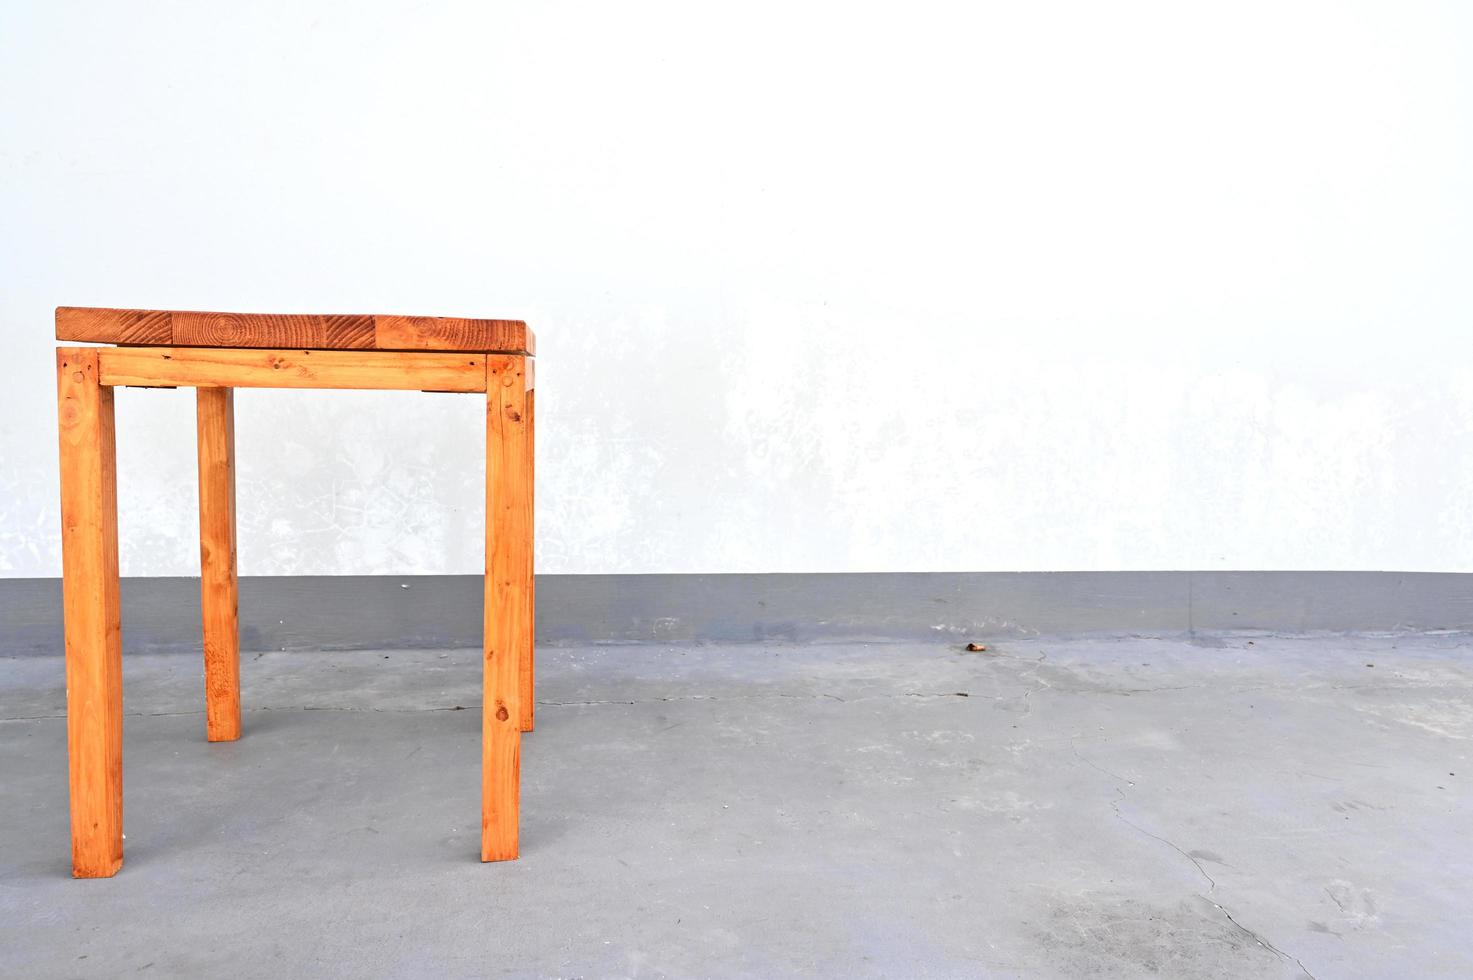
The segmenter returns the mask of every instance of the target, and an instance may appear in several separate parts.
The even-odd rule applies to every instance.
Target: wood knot
[[[521,422],[521,416],[519,412],[514,409],[509,408],[506,413],[508,419],[514,422]]]
[[[496,713],[496,717],[498,721],[507,721],[509,717],[509,712],[505,706],[498,706]]]

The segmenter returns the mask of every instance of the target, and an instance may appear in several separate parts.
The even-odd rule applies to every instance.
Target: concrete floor
[[[986,654],[919,645],[563,648],[540,651],[538,731],[523,741],[523,858],[514,864],[480,865],[478,854],[478,652],[399,651],[249,655],[243,665],[246,737],[231,745],[204,742],[198,660],[179,655],[126,658],[126,861],[116,879],[74,882],[69,877],[62,663],[57,657],[0,659],[0,974],[7,976],[628,976],[1425,977],[1473,975],[1473,763],[1473,636],[1311,637],[1222,634],[1192,638],[1084,638],[996,642]]]

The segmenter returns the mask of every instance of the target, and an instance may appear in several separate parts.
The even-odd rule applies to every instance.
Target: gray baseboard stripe
[[[947,573],[538,576],[538,634],[540,644],[738,642],[824,642],[838,640],[916,640],[1081,632],[1181,633],[1195,630],[1346,631],[1473,630],[1473,574],[1362,572],[1063,572],[1055,573]],[[482,584],[478,576],[242,577],[240,584],[241,649],[249,651],[475,647],[481,642]],[[122,589],[124,652],[191,650],[199,648],[198,580],[190,578],[124,578]],[[60,582],[55,579],[0,579],[0,656],[61,653]]]

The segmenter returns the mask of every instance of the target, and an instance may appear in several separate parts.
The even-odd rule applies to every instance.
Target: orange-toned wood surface
[[[526,422],[524,490],[525,496],[525,539],[528,544],[525,550],[526,616],[524,634],[521,639],[520,694],[520,727],[523,732],[533,731],[535,726],[535,571],[534,567],[535,461],[535,359],[527,358],[524,362],[526,377]]]
[[[246,315],[221,313],[175,312],[169,315],[172,321],[172,346],[254,347],[333,349],[374,349],[375,326],[372,316],[273,315],[268,314]]]
[[[234,432],[234,392],[231,388],[201,387],[196,390],[202,611],[207,740],[228,741],[239,739],[241,726],[239,683],[238,596],[236,546]]]
[[[188,315],[61,308],[57,334],[126,344],[118,347],[64,347],[57,350],[69,750],[74,874],[81,877],[111,876],[122,863],[122,692],[112,385],[197,386],[201,537],[201,585],[206,675],[207,735],[212,742],[240,735],[238,628],[234,496],[234,387],[393,389],[487,392],[487,492],[481,860],[490,862],[518,856],[520,733],[533,727],[534,640],[533,515],[535,385],[530,354],[462,351],[164,346],[139,339],[162,336],[166,316],[169,338],[176,338],[182,322],[189,337],[227,336],[224,321],[188,320]],[[389,328],[399,344],[467,344],[467,336],[412,318],[393,318]],[[344,341],[356,328],[349,317],[283,317],[271,329]]]
[[[111,385],[296,388],[385,389],[467,392],[485,391],[486,354],[464,353],[309,350],[262,350],[235,348],[114,347],[98,349],[102,384]]]
[[[535,352],[535,339],[524,323],[510,320],[468,320],[455,318],[388,316],[376,316],[376,347],[380,349],[413,350],[470,350],[492,352]]]
[[[535,336],[522,320],[382,315],[324,315],[232,313],[59,307],[56,312],[56,336],[58,340],[135,345],[301,349],[353,349],[535,353]]]
[[[122,862],[122,716],[120,609],[117,546],[116,475],[113,392],[99,382],[98,350],[85,348],[57,349],[64,624],[67,696],[67,719],[73,875],[80,877],[107,877],[117,872]]]
[[[172,316],[168,311],[158,311],[61,307],[56,311],[56,340],[79,342],[127,344],[171,344],[173,335]]]
[[[529,492],[530,432],[525,361],[523,357],[488,357],[487,376],[487,491],[483,701],[482,861],[511,860],[518,855],[519,757],[521,731],[521,671],[527,634],[531,627],[528,578],[531,567],[531,501]]]

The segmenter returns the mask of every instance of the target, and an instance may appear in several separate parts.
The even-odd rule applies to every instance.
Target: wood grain
[[[531,501],[528,493],[529,433],[524,357],[492,356],[487,364],[487,495],[484,636],[481,860],[511,860],[518,856],[518,839],[521,664],[530,629],[528,600],[531,536]]]
[[[522,321],[376,315],[375,347],[387,350],[458,350],[492,352],[520,352],[535,353],[535,339]]]
[[[202,612],[207,734],[208,741],[232,741],[240,737],[241,723],[239,684],[238,605],[235,502],[234,413],[233,388],[201,387],[197,389],[197,428]]]
[[[374,318],[370,316],[334,315],[294,315],[176,312],[172,314],[173,334],[172,344],[178,346],[243,347],[256,348],[367,349],[374,348]]]
[[[115,874],[122,864],[122,722],[121,635],[117,547],[116,471],[113,390],[100,384],[98,349],[62,348],[57,350],[64,625],[67,695],[67,719],[73,874],[77,877],[106,877]]]
[[[534,560],[535,528],[535,402],[534,359],[528,357],[524,362],[526,387],[525,490],[526,537],[529,545],[525,548],[526,628],[521,644],[520,687],[520,728],[524,733],[535,729],[535,565]]]
[[[163,311],[60,307],[56,311],[56,339],[60,341],[127,344],[172,344],[172,322],[170,312]]]
[[[209,387],[320,388],[377,389],[477,392],[485,390],[486,355],[465,353],[299,350],[254,350],[230,348],[192,348],[123,347],[99,349],[100,379],[105,385],[167,385]]]
[[[335,350],[389,350],[535,353],[535,334],[520,320],[359,314],[345,315],[236,313],[59,307],[56,312],[57,340],[136,345]]]

